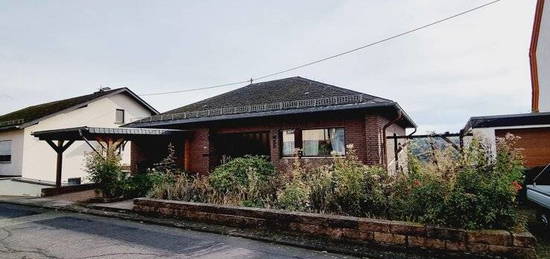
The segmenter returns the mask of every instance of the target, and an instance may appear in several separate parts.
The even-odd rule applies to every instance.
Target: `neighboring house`
[[[205,174],[209,172],[225,158],[247,155],[266,155],[277,168],[284,170],[292,164],[296,149],[301,149],[301,159],[308,165],[312,166],[326,163],[334,155],[346,155],[345,145],[352,144],[362,162],[372,165],[394,165],[393,141],[386,141],[386,136],[405,135],[406,129],[416,127],[414,123],[396,102],[378,97],[299,77],[293,77],[284,79],[252,84],[223,94],[129,124],[124,127],[182,129],[192,133],[191,137],[179,140],[174,144],[178,150],[179,161],[187,170]],[[146,160],[162,152],[147,143],[133,141],[132,146],[132,163],[144,169],[152,164]]]
[[[550,112],[550,0],[538,0],[535,13],[530,50],[529,54],[531,66],[532,90],[532,112]]]
[[[158,113],[156,110],[127,88],[112,89],[105,88],[97,92],[91,94],[53,102],[32,106],[0,116],[0,176],[15,176],[35,180],[51,182],[55,181],[56,173],[56,154],[46,142],[40,141],[30,134],[37,131],[86,126],[97,127],[116,127],[134,120],[141,119]],[[64,152],[63,170],[64,168],[63,182],[67,182],[71,177],[85,181],[84,160],[84,153],[92,151],[86,143],[80,142],[72,145]],[[123,162],[130,164],[130,150],[123,150]],[[130,149],[129,145],[124,149]]]
[[[532,85],[532,109],[531,113],[500,115],[493,116],[473,117],[469,120],[464,129],[467,132],[471,132],[476,136],[481,138],[488,142],[492,149],[495,150],[495,142],[497,137],[502,137],[509,133],[514,135],[520,137],[517,141],[516,145],[521,151],[524,157],[526,167],[532,167],[543,166],[550,163],[550,0],[538,0],[536,8],[533,26],[531,45],[529,54],[530,58]]]

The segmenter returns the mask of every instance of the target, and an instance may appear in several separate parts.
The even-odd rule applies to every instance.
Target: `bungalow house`
[[[158,113],[155,109],[127,88],[110,89],[105,88],[94,93],[67,99],[32,106],[6,114],[0,116],[0,177],[22,177],[25,181],[29,180],[33,182],[42,181],[48,183],[56,180],[55,172],[56,168],[56,156],[48,144],[40,141],[32,135],[33,132],[47,130],[85,126],[104,127],[117,127],[134,120],[141,119]],[[74,143],[64,153],[63,167],[65,172],[62,182],[73,182],[77,183],[85,180],[84,163],[84,153],[92,150],[86,143]],[[124,163],[129,165],[131,152],[129,144],[122,153]],[[0,180],[0,193],[7,188],[5,185],[8,181]],[[10,186],[15,186],[12,182]]]
[[[313,166],[325,163],[334,155],[346,155],[346,145],[352,144],[360,161],[372,165],[395,165],[393,141],[386,141],[386,136],[406,135],[406,129],[416,127],[415,123],[396,102],[378,97],[299,77],[292,77],[283,79],[253,84],[173,110],[125,125],[131,128],[157,128],[183,130],[188,133],[188,137],[174,142],[181,166],[190,171],[205,174],[221,163],[224,159],[242,156],[247,154],[267,156],[276,167],[284,171],[292,162],[296,150],[300,150],[299,155],[306,165]],[[160,155],[166,148],[166,143],[146,141],[132,141],[132,163],[137,170],[151,166],[151,156],[158,160]]]
[[[502,137],[509,133],[514,135],[520,137],[516,144],[521,151],[524,157],[526,167],[535,167],[544,166],[550,162],[550,43],[550,0],[538,0],[536,8],[531,40],[530,53],[531,77],[532,107],[530,113],[512,114],[489,116],[472,117],[465,126],[464,131],[473,133],[473,135],[483,139],[495,150],[495,142],[497,137]]]

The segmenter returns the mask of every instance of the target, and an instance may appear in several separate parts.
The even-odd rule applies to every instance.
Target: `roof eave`
[[[133,97],[140,102],[143,106],[147,107],[150,111],[154,113],[154,115],[157,115],[161,113],[153,107],[140,97],[131,90],[129,88],[125,87],[122,89],[124,89]]]
[[[16,130],[23,129],[19,126],[21,125],[9,125],[11,126],[1,127],[0,128],[0,132],[10,131],[12,130]]]
[[[401,111],[406,120],[411,127],[406,128],[417,127],[416,125],[397,103],[393,102],[388,102],[386,103],[369,103],[345,105],[320,107],[274,111],[226,115],[209,117],[203,117],[188,119],[171,120],[147,122],[142,122],[140,123],[136,122],[123,125],[123,127],[155,127],[171,125],[184,124],[199,123],[237,119],[243,119],[265,117],[306,113],[311,113],[331,111],[354,110],[358,109],[375,108],[392,107]]]

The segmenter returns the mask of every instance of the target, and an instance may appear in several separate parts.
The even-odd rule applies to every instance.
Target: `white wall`
[[[545,0],[542,17],[538,43],[536,52],[537,58],[538,73],[539,83],[539,111],[544,112],[550,112],[550,0]]]
[[[110,97],[106,97],[89,104],[85,107],[51,117],[41,121],[37,124],[24,129],[24,152],[22,168],[22,177],[48,181],[55,181],[56,171],[56,154],[50,146],[44,141],[40,141],[31,134],[32,132],[46,130],[84,126],[93,127],[117,127],[121,125],[115,124],[115,113],[116,109],[125,109],[125,120],[129,121],[136,117],[150,116],[151,112],[129,97],[123,94],[119,94]],[[83,181],[86,180],[86,174],[84,170],[85,152],[93,152],[84,141],[77,141],[64,152],[62,181],[66,182],[68,178],[81,177]],[[123,155],[123,163],[130,165],[130,145],[126,145]]]
[[[45,184],[35,183],[20,181],[16,179],[6,178],[0,178],[0,196],[4,195],[7,196],[30,196],[41,197],[41,190],[44,188],[51,188],[55,186]]]
[[[0,176],[20,176],[22,171],[23,144],[23,130],[16,129],[11,131],[0,132],[0,141],[7,140],[11,140],[11,163],[0,163]]]

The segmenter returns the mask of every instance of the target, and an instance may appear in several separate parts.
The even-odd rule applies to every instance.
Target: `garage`
[[[495,137],[504,137],[508,132],[516,136],[521,137],[517,140],[516,147],[521,150],[521,152],[524,158],[524,166],[529,167],[542,166],[550,163],[550,128],[547,127],[543,128],[536,128],[514,129],[503,129],[495,130]]]
[[[527,168],[542,167],[550,163],[550,112],[532,112],[528,113],[498,115],[471,117],[463,129],[463,133],[473,133],[473,136],[486,142],[490,146],[492,151],[496,151],[496,138],[503,137],[508,133],[520,137],[517,141],[516,146],[521,152],[524,157],[524,164]]]

